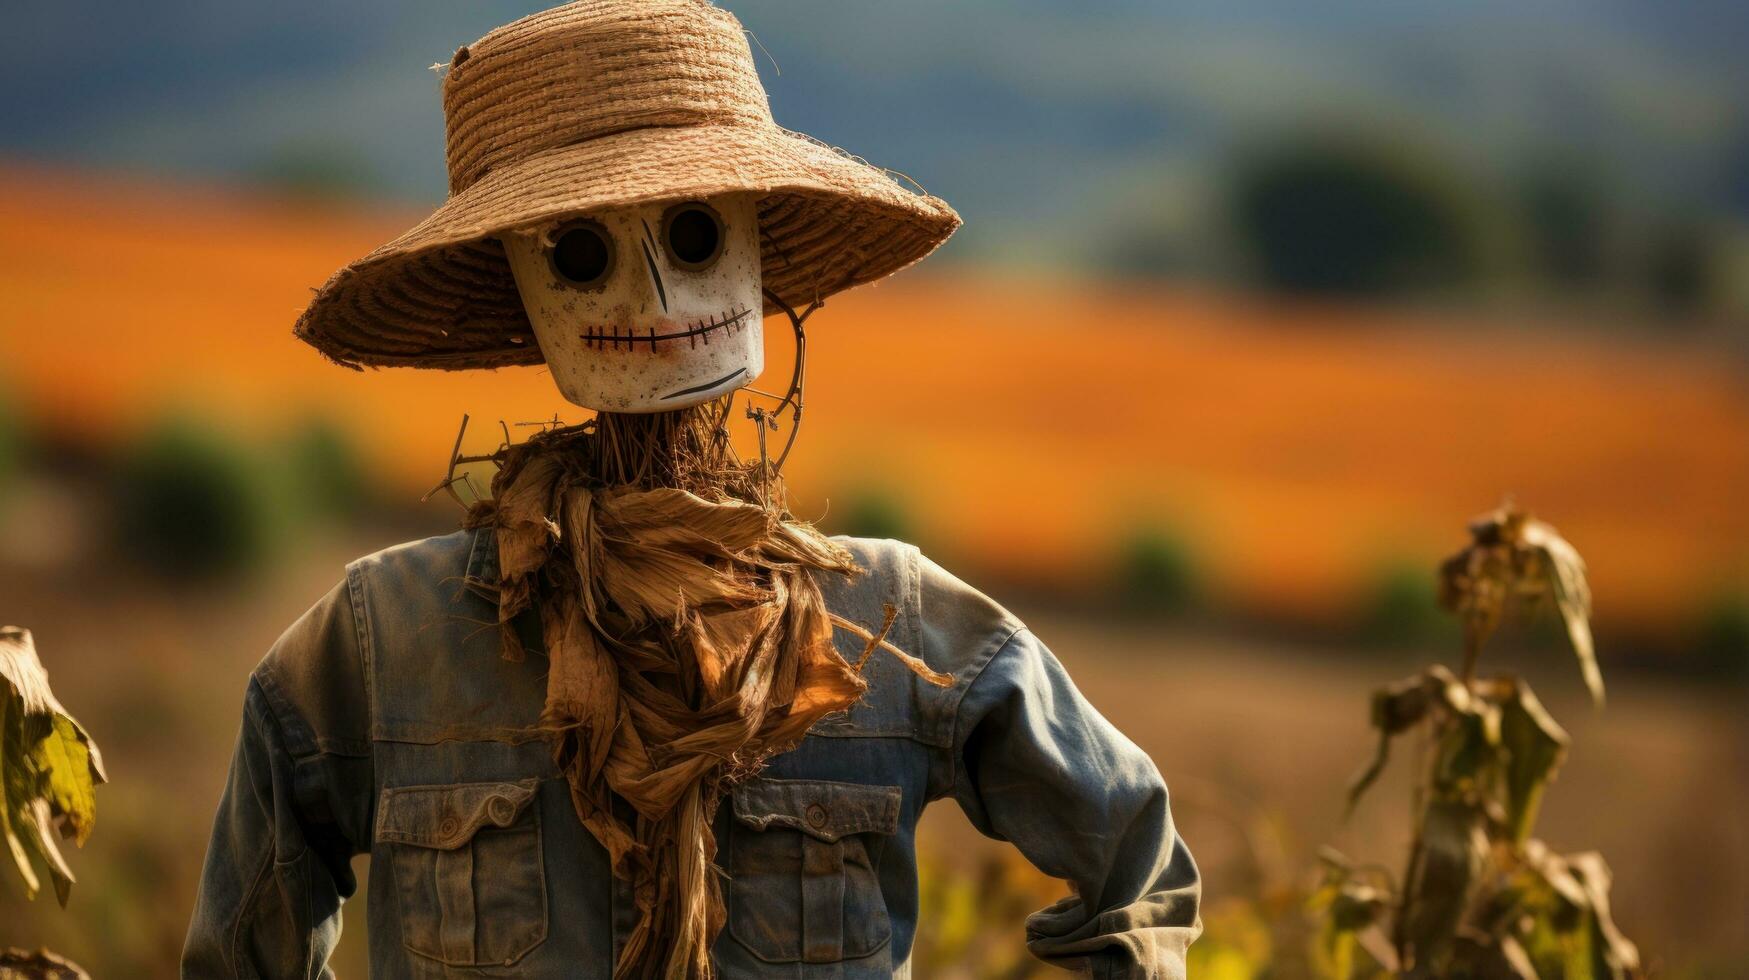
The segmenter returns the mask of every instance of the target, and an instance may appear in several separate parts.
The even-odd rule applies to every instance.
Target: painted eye
[[[693,202],[674,206],[664,215],[662,241],[671,261],[679,267],[692,271],[701,271],[713,265],[720,256],[725,238],[723,223],[715,211],[702,203]]]
[[[604,283],[612,269],[614,254],[612,241],[603,227],[592,221],[579,221],[563,227],[555,234],[549,255],[552,269],[560,279],[571,285],[584,288],[598,287]]]

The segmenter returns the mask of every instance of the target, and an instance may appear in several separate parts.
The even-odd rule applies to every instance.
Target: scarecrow
[[[471,507],[463,530],[369,555],[284,634],[249,679],[240,741],[213,834],[182,966],[188,977],[326,976],[356,855],[369,853],[368,952],[374,977],[904,977],[919,922],[914,827],[927,802],[952,796],[982,833],[1008,841],[1073,893],[1027,920],[1028,947],[1041,958],[1106,977],[1178,977],[1198,924],[1199,881],[1153,763],[1087,704],[1047,649],[1005,610],[901,542],[827,538],[787,510],[780,469],[801,417],[803,321],[830,294],[887,276],[932,252],[960,223],[947,204],[773,122],[743,31],[732,15],[698,0],[585,0],[525,17],[456,52],[442,79],[451,196],[427,221],[330,278],[298,322],[295,333],[340,365],[466,369],[545,363],[561,393],[595,418],[502,449],[490,498]],[[740,395],[763,372],[763,318],[782,313],[798,338],[786,392]],[[728,428],[752,418],[760,457],[739,459]]]

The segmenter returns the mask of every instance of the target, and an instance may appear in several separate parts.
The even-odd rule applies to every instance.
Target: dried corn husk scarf
[[[549,432],[510,449],[493,484],[494,499],[473,508],[467,524],[493,528],[500,552],[499,619],[507,659],[524,656],[511,621],[532,605],[539,608],[549,666],[544,718],[581,822],[609,853],[615,875],[630,880],[639,917],[615,968],[615,977],[706,978],[712,974],[708,950],[724,921],[711,824],[725,790],[755,773],[768,757],[794,746],[821,716],[849,707],[866,689],[859,664],[846,663],[832,645],[835,624],[867,640],[863,660],[881,645],[936,684],[948,680],[884,642],[886,622],[876,633],[832,617],[810,572],[857,573],[851,555],[781,507],[781,485],[758,465],[738,463],[723,434],[727,401],[682,412],[627,416],[604,414],[586,427]]]

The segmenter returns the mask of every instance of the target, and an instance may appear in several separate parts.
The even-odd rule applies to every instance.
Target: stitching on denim
[[[245,975],[246,960],[243,955],[244,933],[244,925],[253,913],[253,906],[263,881],[272,867],[273,859],[271,848],[269,848],[242,901],[238,905],[236,919],[232,927],[232,941],[230,953],[232,970],[240,977]]]
[[[513,745],[523,745],[550,739],[550,733],[537,727],[516,727],[504,726],[469,728],[412,723],[398,723],[392,730],[386,726],[372,735],[372,743],[387,743],[421,745],[437,745],[449,743],[499,743]]]
[[[375,658],[366,602],[363,569],[358,561],[347,566],[348,596],[354,622],[354,629],[358,655],[360,659],[360,674],[364,684],[367,715],[375,715],[375,703],[373,694],[375,686],[374,667]],[[374,719],[367,717],[366,732],[374,729]]]
[[[303,932],[306,937],[313,937],[315,932],[314,897],[314,885],[311,875],[311,862],[300,860],[303,870],[304,911]],[[319,980],[320,963],[316,944],[313,939],[306,942],[305,969],[306,980]]]
[[[272,839],[271,820],[268,820],[268,832],[270,839],[264,848],[260,866],[238,904],[236,918],[232,925],[231,968],[240,977],[245,975],[245,968],[254,973],[243,955],[244,933],[244,924],[255,912],[254,906],[264,881],[275,863],[277,841]],[[265,749],[270,753],[274,748],[266,732],[262,732]],[[260,719],[250,719],[246,710],[245,724],[260,725]]]

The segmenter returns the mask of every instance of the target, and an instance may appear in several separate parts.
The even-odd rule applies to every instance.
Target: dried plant
[[[1590,597],[1583,559],[1554,529],[1509,504],[1470,524],[1471,544],[1440,566],[1440,604],[1462,618],[1466,656],[1461,677],[1440,664],[1373,694],[1370,719],[1379,736],[1377,753],[1348,791],[1351,810],[1385,767],[1393,739],[1416,731],[1428,747],[1412,794],[1413,834],[1408,861],[1400,880],[1383,867],[1358,867],[1333,850],[1323,852],[1324,881],[1311,900],[1323,923],[1314,958],[1326,976],[1342,978],[1383,972],[1407,977],[1628,978],[1640,975],[1637,948],[1617,930],[1609,911],[1610,872],[1595,852],[1561,857],[1531,835],[1544,790],[1565,758],[1570,740],[1523,681],[1507,673],[1479,679],[1475,674],[1482,647],[1514,606],[1553,605],[1561,616],[1591,696],[1601,706],[1604,691],[1589,627]]]
[[[29,630],[0,626],[0,776],[4,783],[4,806],[0,806],[0,826],[29,897],[34,898],[41,886],[34,863],[45,866],[61,904],[65,906],[74,878],[55,842],[52,830],[82,846],[95,823],[94,786],[105,781],[100,755],[84,729],[62,708],[52,693]]]
[[[29,898],[34,898],[42,886],[36,864],[46,869],[62,907],[66,905],[74,878],[55,841],[55,831],[82,846],[95,823],[95,786],[105,781],[100,755],[87,733],[59,704],[52,692],[29,630],[0,626],[0,782],[5,787],[0,805],[0,828]],[[0,951],[0,980],[11,978],[83,978],[85,974],[77,966],[43,949],[33,952],[9,948]]]

